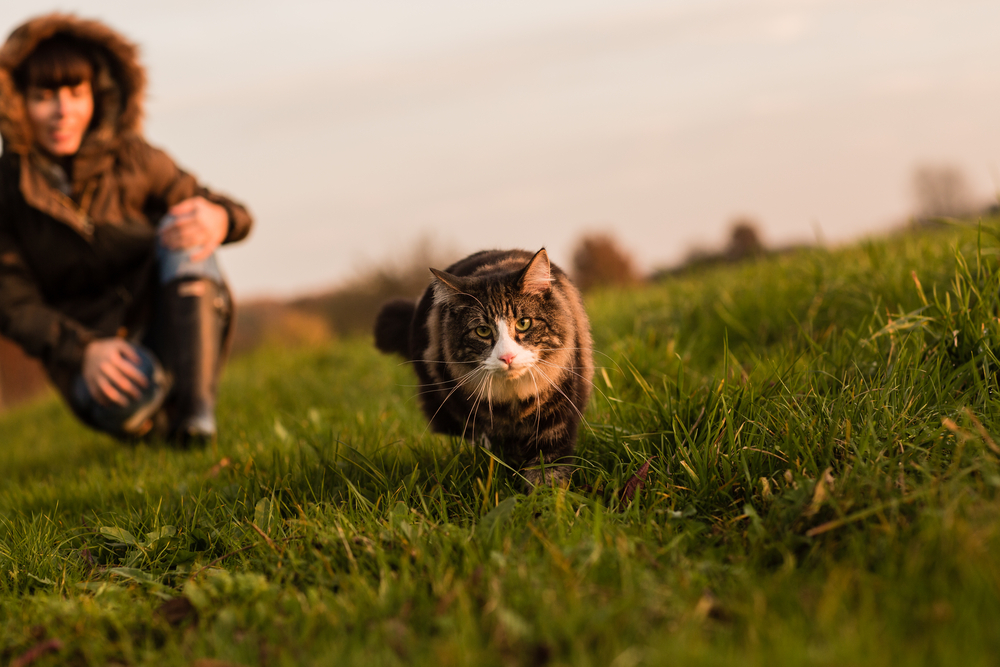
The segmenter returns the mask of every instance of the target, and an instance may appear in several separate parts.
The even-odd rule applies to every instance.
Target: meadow
[[[367,337],[293,349],[265,348],[230,364],[220,392],[220,441],[204,451],[179,451],[161,444],[124,445],[84,429],[51,397],[0,415],[0,665],[614,665],[994,665],[1000,655],[1000,257],[1000,220],[988,219],[862,242],[842,249],[813,249],[588,296],[599,366],[570,488],[540,488],[527,496],[515,471],[471,444],[429,433],[416,403],[412,369],[376,352]]]

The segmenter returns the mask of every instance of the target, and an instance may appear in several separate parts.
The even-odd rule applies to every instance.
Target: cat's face
[[[488,380],[495,398],[532,395],[552,371],[546,367],[553,353],[563,348],[559,323],[550,287],[549,267],[547,256],[537,256],[523,269],[505,275],[461,278],[436,271],[435,295],[442,310],[441,324],[446,360],[450,363],[463,366],[464,373],[475,373],[480,381]]]
[[[508,308],[506,313],[500,312],[501,308],[489,308],[482,310],[471,308],[457,312],[451,325],[456,354],[454,359],[476,364],[502,380],[513,380],[519,378],[536,365],[544,352],[545,331],[547,323],[535,309],[522,307]],[[456,329],[461,329],[459,340],[455,340]]]

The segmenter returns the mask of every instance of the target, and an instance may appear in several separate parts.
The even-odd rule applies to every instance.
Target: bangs
[[[40,43],[37,47],[19,67],[15,73],[15,80],[22,92],[30,87],[46,89],[55,89],[65,86],[75,86],[87,81],[92,81],[94,73],[94,66],[87,54],[87,49],[80,41],[66,35],[56,35]]]

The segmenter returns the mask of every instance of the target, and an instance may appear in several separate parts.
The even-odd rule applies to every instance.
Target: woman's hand
[[[198,196],[180,202],[169,209],[168,213],[175,219],[159,232],[161,245],[173,250],[184,250],[200,248],[190,256],[192,261],[200,261],[207,258],[222,244],[228,232],[229,222],[228,213],[225,208],[202,197]]]
[[[84,351],[82,375],[90,395],[101,405],[107,405],[112,402],[122,406],[127,406],[131,399],[139,398],[144,387],[148,386],[149,381],[138,367],[141,360],[133,347],[127,342],[119,338],[106,338],[95,340],[88,344]]]

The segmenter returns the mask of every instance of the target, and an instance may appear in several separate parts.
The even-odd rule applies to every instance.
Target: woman
[[[90,426],[123,438],[162,434],[185,444],[214,439],[216,381],[230,332],[231,298],[213,254],[218,245],[243,239],[251,229],[251,217],[242,206],[201,186],[161,151],[146,144],[140,126],[145,75],[132,44],[103,24],[53,13],[30,21],[13,32],[0,51],[0,134],[4,140],[0,164],[0,331],[43,362],[50,378],[76,415]]]

